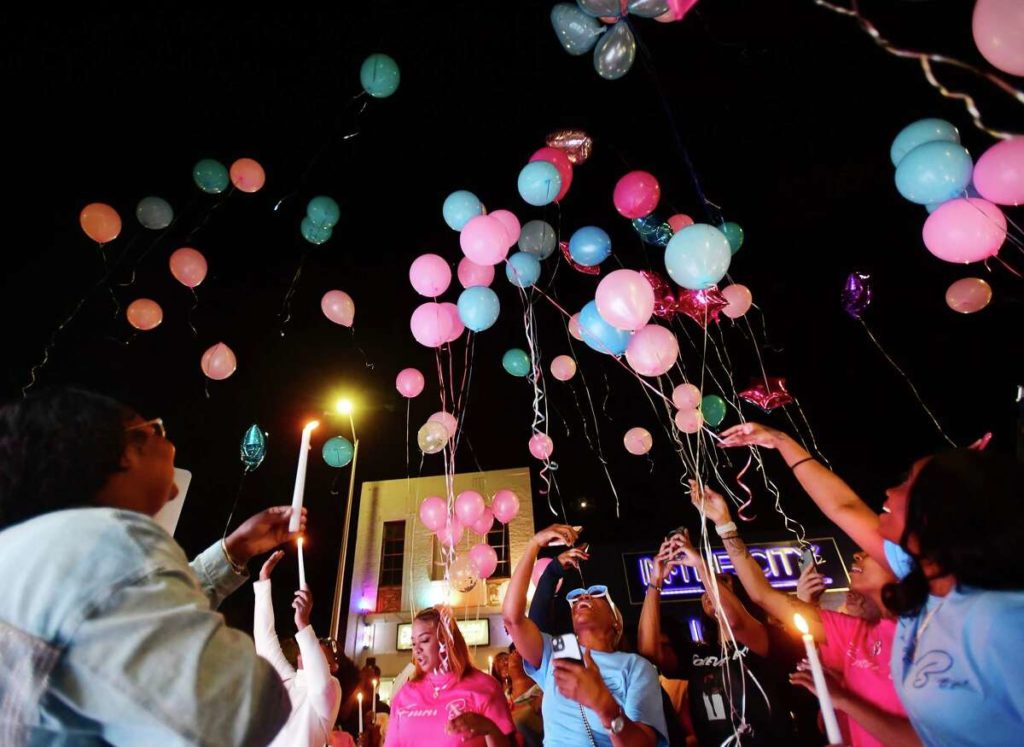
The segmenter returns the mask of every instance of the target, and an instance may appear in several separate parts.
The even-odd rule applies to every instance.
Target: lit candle
[[[828,691],[824,673],[813,638],[809,631],[808,624],[800,614],[794,614],[794,623],[801,633],[807,654],[826,730],[828,741],[830,745],[842,744],[842,737],[835,714],[834,708]]]
[[[304,545],[304,538],[301,536],[297,538],[297,546],[299,577],[299,585],[300,589],[308,589],[305,572],[303,547]]]
[[[318,427],[318,421],[311,421],[303,427],[301,443],[292,503],[292,513],[289,524],[289,532],[294,533],[299,531],[304,492],[308,458],[312,431]]]
[[[489,675],[493,670],[493,656],[488,656],[488,667],[487,671]]]
[[[363,710],[362,706],[363,702],[363,695],[361,691],[357,692],[358,710],[358,731],[360,736],[363,732]]]
[[[372,721],[375,723],[378,681],[377,679],[373,679],[372,682],[373,689],[372,712]]]

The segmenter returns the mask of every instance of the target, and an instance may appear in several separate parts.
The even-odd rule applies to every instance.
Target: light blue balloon
[[[524,166],[518,177],[518,191],[526,203],[536,206],[543,206],[551,203],[560,192],[562,185],[561,178],[555,166],[547,161],[533,161]]]
[[[597,309],[596,301],[590,301],[581,311],[579,315],[579,327],[584,342],[593,349],[599,352],[619,356],[624,354],[630,338],[630,331],[616,329],[601,317]]]
[[[307,215],[301,220],[300,230],[302,235],[306,240],[315,245],[320,245],[329,240],[332,234],[332,229],[329,227],[316,225]]]
[[[465,224],[472,218],[483,214],[483,206],[479,199],[471,192],[464,190],[459,190],[452,193],[445,199],[442,210],[443,216],[447,225],[454,230],[461,231]]]
[[[375,53],[367,57],[360,68],[360,81],[362,86],[367,93],[376,98],[384,98],[390,96],[397,90],[400,80],[400,72],[396,61],[388,55],[380,53]]]
[[[473,286],[465,289],[460,295],[457,304],[458,313],[464,326],[474,332],[481,332],[491,327],[498,318],[500,310],[500,303],[497,295],[491,288],[484,286]]]
[[[904,156],[897,167],[895,177],[896,186],[901,195],[912,202],[926,204],[946,201],[962,194],[971,180],[973,167],[972,160],[967,150],[958,144],[940,141],[922,144]]]
[[[577,5],[566,3],[558,3],[552,8],[550,16],[552,26],[560,43],[568,54],[575,56],[582,55],[591,50],[600,36],[605,30],[604,25],[596,18],[584,13]]]
[[[332,228],[337,224],[340,219],[340,208],[337,202],[332,198],[322,194],[311,199],[307,206],[307,215],[315,225],[327,228]]]
[[[593,226],[585,226],[574,232],[569,241],[569,253],[573,260],[583,266],[596,266],[609,256],[611,252],[611,241],[609,236],[603,229]]]
[[[694,224],[684,228],[673,236],[666,248],[664,260],[667,272],[675,282],[686,289],[695,290],[702,290],[718,283],[725,275],[730,265],[732,253],[728,239],[719,229],[707,224]]]
[[[734,254],[738,252],[742,245],[744,240],[744,232],[742,228],[739,224],[732,222],[725,222],[718,226],[719,230],[724,234],[729,244],[731,253]]]
[[[330,466],[336,468],[342,468],[349,464],[352,460],[354,451],[353,444],[347,439],[341,436],[336,436],[327,440],[322,447],[322,455],[325,462]]]
[[[893,165],[897,166],[910,151],[923,144],[938,141],[954,143],[960,143],[960,136],[956,127],[947,121],[936,118],[928,118],[919,120],[908,125],[898,134],[891,145],[890,156]]]
[[[506,275],[510,283],[521,288],[533,286],[539,278],[541,270],[540,260],[534,255],[524,252],[518,252],[508,257],[506,265]]]

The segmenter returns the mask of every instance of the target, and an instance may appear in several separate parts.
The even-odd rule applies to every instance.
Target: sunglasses
[[[153,434],[166,439],[167,432],[163,422],[162,418],[156,418],[138,424],[126,427],[125,432],[144,429],[149,429]]]
[[[608,598],[608,587],[604,585],[594,585],[587,588],[576,588],[566,594],[566,600],[571,607],[583,597],[594,598]]]

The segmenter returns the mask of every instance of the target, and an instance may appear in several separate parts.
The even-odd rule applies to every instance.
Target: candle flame
[[[378,686],[378,681],[377,679],[373,679],[372,682],[373,686],[376,687]]]
[[[304,432],[310,432],[316,429],[319,425],[319,421],[314,420],[305,424],[304,428]]]
[[[357,693],[357,700],[361,703],[363,699],[363,694],[361,691]]]
[[[801,633],[805,635],[809,633],[809,627],[805,619],[798,613],[794,615],[794,623],[797,628]]]
[[[304,544],[304,537],[300,535],[297,539],[296,541],[299,548],[301,550]]]

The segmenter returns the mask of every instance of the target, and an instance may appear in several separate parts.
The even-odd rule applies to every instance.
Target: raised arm
[[[276,625],[272,599],[272,590],[270,577],[275,567],[284,555],[283,551],[276,551],[270,555],[261,568],[259,580],[252,585],[255,597],[253,635],[257,654],[271,663],[282,681],[288,681],[295,677],[295,669],[287,660],[283,653],[276,631]]]
[[[540,630],[534,622],[527,617],[526,596],[535,562],[540,549],[554,542],[561,542],[570,547],[574,545],[578,536],[577,530],[567,525],[554,525],[535,534],[528,543],[514,571],[505,595],[502,607],[502,615],[504,623],[517,649],[525,661],[535,668],[540,666],[543,656],[543,638]]]
[[[299,647],[312,707],[325,723],[332,725],[336,719],[340,705],[341,696],[340,685],[332,678],[329,665],[310,622],[313,599],[311,591],[304,588],[296,591],[292,606],[295,610],[294,620],[297,629],[296,640]]]
[[[637,635],[637,652],[660,669],[664,666],[661,657],[661,625],[660,604],[662,587],[672,568],[680,562],[673,559],[678,552],[677,534],[664,541],[653,561],[650,582],[647,587],[639,621]]]

